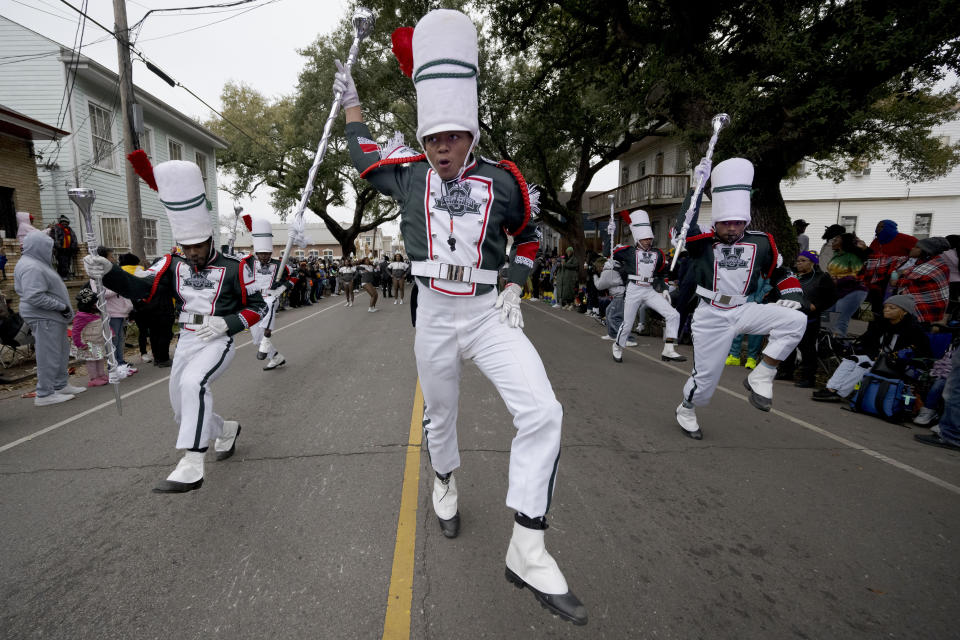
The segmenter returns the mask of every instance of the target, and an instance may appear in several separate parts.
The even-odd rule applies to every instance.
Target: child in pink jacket
[[[74,317],[71,331],[73,344],[72,355],[76,358],[85,360],[89,377],[88,388],[108,384],[108,379],[106,361],[107,347],[102,330],[102,321],[97,308],[97,297],[91,288],[84,288],[77,295],[77,312]]]

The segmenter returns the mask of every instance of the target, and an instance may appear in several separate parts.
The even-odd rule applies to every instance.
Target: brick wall
[[[6,135],[0,135],[0,186],[14,189],[14,202],[16,211],[29,211],[34,217],[34,227],[43,228],[39,183],[35,161],[32,155],[31,142],[22,139]]]

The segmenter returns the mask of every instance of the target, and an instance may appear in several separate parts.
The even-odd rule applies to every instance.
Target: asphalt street
[[[526,333],[539,350],[564,411],[563,452],[545,541],[591,617],[585,628],[559,621],[504,579],[504,559],[513,517],[504,504],[512,424],[495,388],[471,365],[463,369],[459,433],[463,464],[457,475],[463,524],[458,539],[443,538],[429,504],[432,479],[428,456],[416,447],[417,386],[409,308],[381,300],[381,313],[368,313],[362,292],[351,309],[338,296],[280,315],[274,341],[288,361],[277,371],[264,372],[246,333],[239,335],[237,358],[213,388],[216,411],[243,424],[235,457],[217,464],[208,453],[204,486],[186,495],[158,495],[150,490],[178,461],[165,370],[146,365],[123,383],[123,416],[118,416],[109,387],[93,389],[62,405],[38,408],[17,396],[0,400],[0,638],[130,639],[213,638],[750,638],[957,638],[955,603],[959,599],[960,454],[914,443],[912,430],[808,400],[810,391],[777,382],[773,413],[755,411],[742,394],[745,370],[728,368],[710,407],[698,412],[706,438],[699,442],[683,437],[672,415],[691,364],[661,363],[659,339],[643,338],[615,364],[599,325],[581,315],[525,301]],[[410,506],[415,529],[400,526],[404,499]],[[384,624],[392,601],[395,621]]]

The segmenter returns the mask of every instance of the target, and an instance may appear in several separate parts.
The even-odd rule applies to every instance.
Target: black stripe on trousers
[[[548,496],[546,508],[544,512],[544,517],[548,513],[552,502],[552,498],[554,490],[559,461],[562,450],[562,447],[558,449],[558,453],[554,463],[552,472],[548,486]]]
[[[269,328],[269,326],[272,322],[275,314],[276,309],[280,304],[280,296],[277,296],[273,303],[274,304],[269,305],[269,319],[265,328]]]
[[[198,417],[195,440],[193,450],[199,449],[202,432],[202,425],[205,408],[204,398],[206,385],[209,379],[217,370],[221,366],[233,343],[233,338],[229,336],[227,344],[220,358],[213,368],[206,373],[200,384],[199,395],[199,406]]]

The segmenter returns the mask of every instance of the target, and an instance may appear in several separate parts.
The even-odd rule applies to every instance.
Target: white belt
[[[209,317],[209,315],[181,312],[178,318],[178,322],[181,324],[204,324]]]
[[[655,278],[636,275],[628,275],[628,280],[632,281],[638,284],[648,284],[654,282]]]
[[[733,295],[721,294],[698,285],[696,289],[696,293],[707,301],[714,302],[719,305],[724,306],[739,306],[748,302],[747,296],[741,295]]]
[[[431,261],[414,261],[411,265],[411,275],[453,281],[493,285],[497,284],[498,274],[496,270],[481,269],[468,266],[455,265]]]

